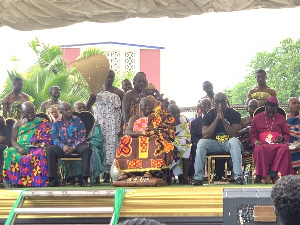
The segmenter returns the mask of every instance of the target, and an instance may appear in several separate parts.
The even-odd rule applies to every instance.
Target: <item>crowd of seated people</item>
[[[141,72],[135,74],[132,85],[129,79],[122,82],[123,90],[112,86],[115,76],[114,71],[110,70],[107,79],[98,95],[91,94],[86,103],[75,102],[73,109],[69,103],[60,100],[60,89],[57,85],[50,88],[50,99],[41,105],[41,112],[45,113],[47,117],[36,114],[34,105],[29,101],[28,95],[22,92],[22,79],[14,78],[12,92],[3,99],[3,115],[0,119],[1,180],[6,187],[15,186],[57,187],[61,185],[57,164],[65,165],[58,159],[76,154],[82,159],[78,162],[71,162],[68,166],[69,178],[77,181],[80,186],[87,187],[92,183],[100,184],[100,173],[105,184],[113,182],[110,173],[114,160],[121,175],[116,181],[122,186],[131,185],[139,179],[140,183],[161,179],[170,185],[172,177],[177,177],[180,184],[203,185],[204,180],[206,156],[212,154],[231,155],[232,178],[238,186],[244,183],[243,167],[245,167],[245,157],[254,158],[257,178],[263,183],[276,183],[279,177],[297,173],[300,165],[299,98],[288,99],[289,111],[286,118],[279,107],[275,91],[266,85],[266,73],[262,70],[257,71],[256,75],[258,86],[250,90],[247,101],[249,116],[242,118],[239,112],[231,108],[226,95],[221,92],[214,94],[212,83],[206,80],[203,84],[203,90],[208,94],[200,99],[197,109],[197,118],[190,123],[189,119],[182,115],[174,100],[170,101],[161,94],[153,85],[149,84],[145,73]],[[95,124],[87,137],[85,120],[76,113],[88,113],[94,116]],[[225,160],[216,160],[216,172],[215,181],[223,179]],[[6,118],[14,118],[16,122],[11,131],[6,128]],[[10,144],[5,138],[9,136]],[[251,159],[246,163],[252,163]]]

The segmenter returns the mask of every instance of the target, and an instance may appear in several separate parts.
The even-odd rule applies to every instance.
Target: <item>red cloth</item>
[[[265,112],[262,112],[254,117],[251,126],[249,133],[250,141],[251,144],[254,148],[254,159],[256,167],[256,175],[259,175],[263,177],[267,176],[269,171],[274,171],[280,172],[283,176],[293,174],[293,170],[291,162],[291,153],[287,144],[269,144],[261,140],[262,145],[258,146],[254,144],[259,138],[260,134],[264,132],[277,132],[284,137],[286,142],[289,142],[290,138],[289,129],[285,117],[278,113],[275,114],[274,119],[267,116]]]
[[[263,132],[277,132],[281,134],[285,139],[285,143],[290,141],[290,132],[285,117],[278,113],[274,114],[274,122],[272,126],[273,118],[273,117],[269,117],[267,116],[265,111],[264,111],[255,116],[254,116],[249,133],[250,142],[253,147],[255,146],[255,142],[260,139],[259,138],[259,134]],[[267,142],[261,142],[262,144]],[[268,130],[268,126],[270,130],[271,129],[270,131]]]

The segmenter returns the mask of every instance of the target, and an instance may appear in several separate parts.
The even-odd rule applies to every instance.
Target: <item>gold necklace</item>
[[[274,121],[275,115],[273,116],[272,125],[271,123],[271,127],[269,130],[269,125],[267,121],[266,112],[265,113],[265,122],[266,120],[267,129],[269,133],[267,137],[267,140],[268,138],[270,142],[273,136],[271,133],[271,132],[273,128]]]

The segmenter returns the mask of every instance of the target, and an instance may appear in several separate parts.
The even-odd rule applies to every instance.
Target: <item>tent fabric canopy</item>
[[[263,8],[285,8],[296,7],[300,5],[300,0],[0,0],[0,26],[8,26],[14,29],[23,31],[45,29],[53,28],[71,25],[77,23],[86,21],[103,23],[123,21],[129,18],[157,18],[161,17],[180,18],[194,15],[198,15],[209,12],[225,12]]]

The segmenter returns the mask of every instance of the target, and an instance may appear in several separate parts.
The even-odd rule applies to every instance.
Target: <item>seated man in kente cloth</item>
[[[132,116],[129,121],[129,124],[125,131],[125,135],[121,138],[119,147],[116,154],[116,165],[119,170],[123,172],[119,179],[119,180],[125,180],[128,182],[135,178],[130,178],[137,175],[141,175],[140,181],[149,179],[153,176],[154,177],[162,178],[162,170],[169,168],[173,160],[173,151],[174,147],[172,143],[174,139],[175,118],[168,112],[161,109],[161,103],[157,101],[151,96],[142,98],[140,103],[142,114]]]
[[[178,176],[179,182],[179,183],[184,184],[189,184],[188,175],[190,163],[190,158],[189,160],[191,149],[191,136],[189,126],[189,121],[185,116],[181,115],[180,114],[180,109],[177,105],[171,104],[168,109],[169,109],[170,113],[174,116],[176,128],[175,129],[175,140],[173,143],[177,153],[175,157],[171,166],[171,175],[176,176]]]
[[[195,169],[194,180],[192,183],[193,186],[203,185],[204,171],[204,165],[205,159],[207,154],[230,154],[233,162],[234,177],[237,185],[243,184],[243,173],[241,165],[242,155],[242,144],[237,138],[241,125],[241,115],[235,110],[231,108],[227,107],[228,102],[225,93],[220,92],[215,95],[214,100],[215,108],[211,109],[203,118],[203,127],[202,129],[203,139],[200,139],[197,146],[195,162]]]
[[[287,121],[290,131],[291,138],[289,147],[291,151],[292,155],[292,165],[295,171],[299,171],[300,163],[300,119],[299,115],[300,105],[299,99],[295,98],[290,98],[288,104],[288,108],[289,106],[290,113],[288,114]]]
[[[256,167],[256,175],[262,177],[262,183],[268,184],[271,180],[274,184],[278,179],[278,172],[280,172],[282,176],[285,176],[294,173],[291,162],[291,153],[287,144],[290,140],[290,134],[288,126],[285,117],[277,112],[278,108],[278,102],[276,97],[270,96],[272,97],[268,98],[265,104],[265,111],[262,112],[254,116],[249,133],[250,142],[254,149],[254,159]]]
[[[32,102],[27,101],[22,104],[22,108],[24,117],[23,119],[15,123],[12,132],[11,140],[13,146],[4,150],[4,155],[3,176],[4,184],[9,187],[10,182],[18,185],[32,187],[45,187],[48,177],[47,162],[45,154],[47,146],[52,144],[52,139],[50,131],[51,129],[48,121],[44,119],[38,118],[35,115],[35,108]]]

